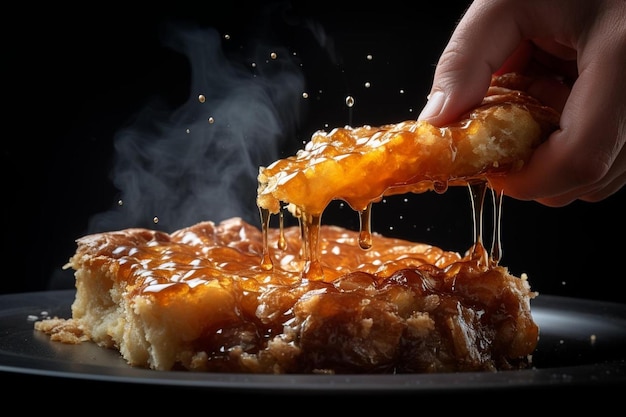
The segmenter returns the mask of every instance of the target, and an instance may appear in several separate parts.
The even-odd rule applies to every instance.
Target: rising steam
[[[299,121],[304,79],[296,62],[287,52],[272,46],[256,45],[255,56],[248,57],[256,66],[228,59],[222,48],[222,43],[227,41],[211,28],[192,28],[173,25],[167,31],[165,45],[185,55],[189,60],[191,71],[190,95],[186,103],[174,111],[165,111],[155,103],[143,109],[130,127],[118,132],[115,138],[115,158],[111,178],[120,193],[119,206],[110,211],[97,214],[90,221],[90,233],[132,227],[147,227],[170,231],[204,220],[219,221],[232,216],[239,216],[254,224],[259,221],[256,197],[258,166],[269,164],[278,157],[281,144],[293,133]]]

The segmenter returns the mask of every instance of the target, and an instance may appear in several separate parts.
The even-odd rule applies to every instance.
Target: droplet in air
[[[371,61],[373,58],[374,57],[370,54],[369,53],[366,57],[367,60]]]
[[[206,101],[206,97],[202,94],[201,93],[198,97],[198,101],[201,103],[204,103]]]
[[[302,96],[305,100],[306,99],[309,97],[308,93],[304,92],[303,91]]]
[[[153,217],[153,221],[156,225],[159,221],[159,218],[156,216]]]
[[[370,82],[365,82],[365,84],[364,84],[366,88],[369,88],[371,86]]]
[[[271,60],[272,59],[276,59],[277,58],[277,54],[274,52],[273,51],[270,55]]]
[[[355,103],[355,99],[351,96],[347,96],[345,100],[346,105],[349,107],[353,107]]]
[[[213,117],[209,117],[208,119],[208,123],[211,124],[213,124],[215,120],[214,119]]]

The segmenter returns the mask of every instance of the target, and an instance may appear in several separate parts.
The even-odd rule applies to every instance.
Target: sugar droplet
[[[202,94],[201,93],[198,97],[198,101],[201,103],[204,103],[206,101],[206,97]]]
[[[208,123],[211,124],[213,124],[215,120],[214,119],[213,117],[209,117],[208,119]]]
[[[351,96],[347,96],[345,100],[346,105],[349,107],[353,107],[355,103],[355,99]]]

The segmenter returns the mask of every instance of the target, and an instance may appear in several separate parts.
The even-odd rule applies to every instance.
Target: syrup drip
[[[287,247],[287,245],[284,232],[284,215],[282,209],[279,213],[279,232],[278,248],[284,251]]]
[[[365,250],[370,249],[372,245],[371,224],[372,203],[369,203],[364,210],[359,211],[360,226],[359,239],[359,246]]]
[[[481,105],[462,119],[445,127],[437,127],[423,121],[410,120],[374,127],[367,125],[354,128],[349,124],[342,128],[315,132],[305,146],[295,154],[259,169],[257,204],[274,214],[282,211],[281,204],[286,203],[300,211],[302,260],[307,262],[306,276],[311,279],[323,279],[317,256],[319,221],[330,200],[340,199],[359,212],[360,228],[358,247],[368,249],[372,247],[371,220],[371,204],[384,196],[431,191],[442,194],[451,186],[468,186],[470,191],[474,229],[474,241],[464,259],[481,268],[497,265],[502,255],[500,238],[501,196],[492,191],[493,211],[493,231],[491,252],[486,251],[483,241],[483,208],[489,177],[516,170],[523,166],[533,149],[558,128],[560,116],[555,110],[543,105],[525,92],[529,80],[514,74],[504,74],[492,78],[490,87]],[[364,179],[364,175],[374,169],[376,176]],[[355,103],[346,101],[349,107]]]
[[[318,251],[320,232],[321,216],[317,215],[311,215],[303,212],[300,217],[303,241],[306,242],[304,256],[305,264],[302,275],[302,278],[312,280],[324,280],[324,274],[322,266],[319,259],[319,251]]]
[[[467,182],[472,205],[473,233],[473,244],[468,252],[468,260],[475,262],[478,267],[486,269],[490,266],[497,266],[502,255],[501,240],[502,193],[497,193],[489,186],[486,178],[478,178]],[[302,278],[311,281],[327,281],[332,279],[325,276],[322,264],[319,255],[319,244],[321,225],[321,215],[311,215],[298,209],[294,214],[298,219],[302,244],[300,255],[304,263]],[[359,247],[364,250],[369,250],[372,246],[372,235],[371,226],[373,202],[369,202],[365,209],[359,211],[360,225],[358,239]],[[483,211],[487,188],[491,190],[493,206],[493,230],[491,250],[488,254],[483,241]],[[268,231],[271,212],[259,206],[263,238],[263,252],[261,266],[264,270],[269,271],[273,270],[273,264],[268,243]],[[279,233],[277,248],[285,251],[287,245],[284,233],[284,217],[283,210],[279,210]],[[447,182],[437,181],[437,185],[433,187],[434,190],[442,193],[447,190]]]
[[[492,195],[494,217],[493,218],[493,229],[492,246],[490,258],[491,264],[493,266],[497,266],[502,256],[501,233],[502,204],[503,194],[501,190],[498,194],[495,190],[491,189]]]
[[[319,243],[321,220],[321,216],[311,215],[298,211],[295,216],[299,219],[300,232],[302,244],[300,255],[305,262],[302,274],[302,278],[314,281],[324,280],[324,274],[322,266],[319,259]],[[269,210],[259,207],[261,221],[263,240],[263,252],[261,266],[264,270],[269,271],[273,270],[273,264],[268,242],[268,236],[269,222],[271,215]],[[283,244],[279,240],[278,248],[282,250],[286,249],[286,241],[284,238],[284,223],[281,219],[280,226],[279,236],[282,236]],[[282,210],[280,214],[282,220]]]
[[[269,226],[270,214],[269,210],[263,208],[259,208],[261,220],[263,252],[262,257],[261,266],[263,270],[270,271],[273,269],[273,264],[270,256],[268,242],[268,230]]]
[[[477,260],[480,266],[487,266],[489,263],[488,255],[484,247],[482,236],[483,234],[483,224],[482,220],[484,203],[487,186],[487,180],[476,180],[468,183],[472,205],[473,223],[473,228],[474,234],[473,239],[474,243],[470,251],[470,257],[475,260]]]

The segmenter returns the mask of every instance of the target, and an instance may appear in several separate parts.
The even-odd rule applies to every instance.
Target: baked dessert
[[[260,264],[264,236],[259,229],[235,217],[217,224],[207,221],[170,234],[144,229],[131,229],[85,236],[78,240],[78,248],[69,265],[76,270],[76,297],[72,307],[72,318],[38,321],[34,327],[50,334],[53,340],[74,343],[89,339],[106,348],[118,349],[128,364],[160,370],[182,369],[222,372],[277,373],[388,373],[466,371],[490,371],[526,367],[537,342],[538,328],[532,319],[529,302],[534,296],[526,279],[511,276],[504,267],[479,268],[476,261],[432,246],[373,235],[372,250],[364,251],[358,245],[358,232],[334,226],[321,226],[320,247],[324,268],[338,276],[330,282],[302,279],[301,240],[299,227],[284,228],[285,249],[271,249],[274,268],[267,272]],[[277,243],[280,229],[269,229],[268,238]]]
[[[304,151],[260,170],[257,200],[261,215],[260,229],[236,217],[217,223],[205,221],[171,233],[136,228],[87,235],[77,240],[77,250],[66,266],[75,270],[77,292],[70,318],[51,318],[34,323],[36,329],[48,333],[53,340],[69,343],[92,341],[106,348],[117,349],[130,365],[158,370],[183,369],[197,371],[265,373],[410,373],[508,370],[528,367],[540,333],[531,315],[530,302],[535,296],[525,276],[515,277],[485,250],[479,232],[465,256],[426,244],[383,236],[369,231],[369,207],[385,195],[432,190],[443,192],[450,185],[471,185],[477,197],[487,188],[490,175],[501,175],[521,167],[538,144],[554,129],[557,114],[523,93],[520,76],[497,77],[482,105],[456,124],[440,129],[421,122],[406,122],[374,129],[370,127],[336,129],[328,134],[318,131]],[[320,223],[325,206],[333,199],[343,199],[363,215],[360,231]],[[283,205],[300,220],[300,226],[269,228],[270,214],[284,214]]]

